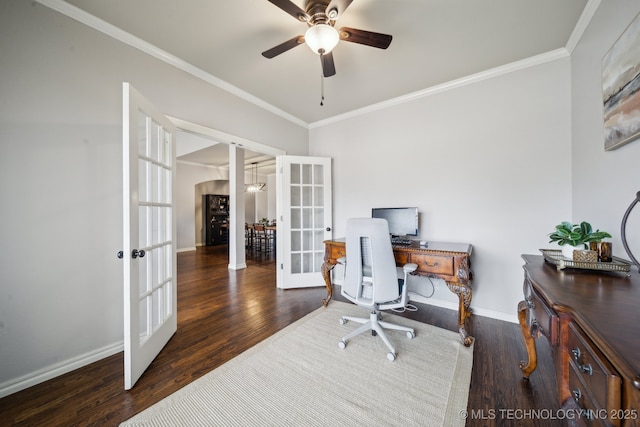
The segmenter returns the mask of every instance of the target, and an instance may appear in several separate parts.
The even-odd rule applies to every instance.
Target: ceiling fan
[[[291,49],[303,43],[307,44],[315,54],[320,55],[323,73],[324,77],[330,77],[336,74],[332,50],[337,44],[339,40],[361,44],[382,49],[386,49],[392,41],[392,36],[353,28],[343,27],[338,30],[334,28],[335,22],[344,12],[353,0],[305,0],[305,11],[289,0],[267,0],[300,21],[306,23],[309,27],[304,35],[299,35],[263,52],[263,56],[270,59]]]

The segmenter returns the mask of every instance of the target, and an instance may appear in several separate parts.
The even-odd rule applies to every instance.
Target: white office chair
[[[352,218],[347,221],[346,256],[337,261],[345,265],[345,276],[341,294],[354,303],[370,311],[370,318],[362,318],[343,316],[339,322],[344,325],[348,320],[363,324],[342,338],[338,346],[345,349],[347,340],[371,329],[371,334],[380,336],[389,349],[388,359],[392,361],[396,358],[395,348],[385,333],[384,329],[404,331],[409,339],[415,337],[415,331],[411,328],[382,321],[381,310],[394,309],[404,307],[408,303],[406,282],[409,274],[417,269],[417,264],[405,264],[403,268],[404,279],[398,279],[395,260],[390,239],[387,220],[378,218]]]

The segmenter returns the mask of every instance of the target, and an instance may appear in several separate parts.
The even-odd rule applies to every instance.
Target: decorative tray
[[[557,266],[558,271],[565,268],[572,268],[590,270],[622,272],[628,273],[630,270],[631,264],[625,260],[613,256],[613,262],[587,262],[577,261],[564,257],[561,250],[545,249],[540,249],[546,261]]]

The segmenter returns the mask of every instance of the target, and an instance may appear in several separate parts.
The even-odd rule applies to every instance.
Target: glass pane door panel
[[[312,169],[312,165],[307,164],[303,164],[302,167],[302,184],[312,184],[312,173],[311,175]]]
[[[147,120],[148,116],[142,111],[138,110],[138,121],[137,125],[138,129],[137,128],[138,141],[137,139],[138,145],[138,154],[141,156],[147,156],[148,145],[147,142]]]
[[[149,150],[148,157],[152,160],[158,161],[159,157],[158,155],[159,153],[159,125],[153,121],[149,120],[150,124],[149,135]]]
[[[291,202],[291,207],[297,207],[301,206],[301,187],[296,185],[295,186],[291,186],[290,193]]]
[[[299,231],[292,231],[291,234],[291,250],[297,252],[298,252],[302,249],[301,246],[301,231],[297,230]]]
[[[305,230],[303,233],[303,239],[302,237],[303,246],[303,250],[306,251],[312,251],[313,249],[313,234],[312,230]]]
[[[139,267],[139,276],[138,295],[140,296],[145,294],[151,288],[151,284],[148,276],[149,270],[148,263],[146,258],[140,258],[138,263]]]
[[[294,274],[298,274],[302,272],[301,265],[302,265],[301,261],[301,257],[300,253],[292,253],[291,258],[291,272]]]
[[[154,291],[152,299],[152,311],[151,326],[152,330],[156,330],[162,323],[164,319],[164,315],[163,310],[164,304],[163,289],[159,288]]]
[[[151,332],[149,328],[148,315],[148,305],[147,298],[143,298],[139,303],[139,342],[142,342],[147,339]]]
[[[290,170],[291,178],[290,176],[291,184],[299,184],[301,183],[300,178],[300,164],[291,164]]]
[[[294,230],[298,230],[303,227],[302,226],[302,214],[301,209],[297,208],[292,208],[290,212],[291,218],[291,225],[292,231]]]
[[[302,214],[303,228],[308,229],[312,227],[313,223],[313,210],[310,208],[303,208],[302,210]]]
[[[313,180],[316,185],[324,185],[324,169],[323,165],[314,165],[313,168],[314,172],[314,176]]]
[[[171,296],[173,292],[173,284],[174,283],[170,282],[166,284],[165,289],[165,293],[167,296],[165,299],[165,309],[166,317],[170,317],[173,313],[173,309],[172,300]]]

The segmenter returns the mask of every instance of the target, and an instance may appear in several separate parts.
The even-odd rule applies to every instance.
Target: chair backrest
[[[342,286],[343,292],[359,301],[375,303],[387,302],[398,298],[400,294],[395,260],[391,243],[387,220],[379,218],[353,218],[347,220],[346,247],[346,265],[344,282]]]

